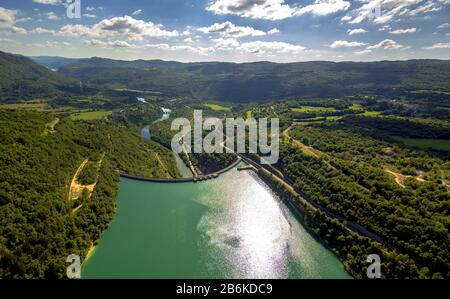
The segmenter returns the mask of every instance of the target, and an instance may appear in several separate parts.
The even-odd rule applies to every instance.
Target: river
[[[117,212],[110,227],[102,236],[98,246],[92,256],[82,265],[82,278],[351,278],[337,257],[309,234],[292,213],[253,171],[239,171],[235,168],[216,179],[199,183],[170,184],[141,182],[122,178]]]

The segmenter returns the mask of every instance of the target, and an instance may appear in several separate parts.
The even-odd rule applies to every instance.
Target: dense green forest
[[[425,273],[431,278],[448,277],[450,268],[449,213],[450,197],[447,184],[450,172],[449,155],[432,149],[426,151],[409,148],[397,143],[392,143],[393,136],[416,137],[421,134],[430,137],[442,138],[447,137],[449,126],[445,128],[421,124],[413,121],[364,117],[350,117],[334,122],[296,126],[290,131],[290,136],[315,149],[315,152],[300,150],[293,140],[282,145],[281,160],[279,166],[293,182],[296,190],[307,198],[319,204],[334,213],[359,224],[382,237],[387,243],[393,245],[401,253],[408,255],[415,263],[417,270],[416,277]]]
[[[76,253],[84,257],[91,243],[96,241],[112,219],[115,209],[115,202],[119,185],[118,169],[133,174],[158,177],[178,177],[178,173],[173,156],[170,151],[151,141],[143,141],[138,132],[137,127],[130,124],[126,127],[121,122],[114,120],[99,121],[95,123],[74,122],[67,118],[61,120],[52,134],[45,134],[47,124],[53,121],[54,116],[48,113],[0,110],[0,278],[41,278],[64,277],[66,266],[65,260],[69,254]],[[72,204],[68,199],[69,188],[71,180],[82,161],[87,158],[97,162],[104,153],[104,158],[98,171],[88,168],[82,172],[82,180],[89,184],[97,172],[97,184],[90,199],[84,198],[79,199],[83,204],[82,208],[74,214]],[[156,153],[166,167],[160,167]]]
[[[336,97],[361,93],[406,94],[418,90],[429,90],[449,92],[450,61],[428,60],[360,63],[348,62],[337,63],[329,62],[311,62],[280,64],[264,62],[238,64],[213,62],[209,63],[186,63],[155,61],[121,61],[96,58],[78,60],[61,67],[59,73],[105,89],[130,88],[138,90],[159,92],[169,96],[191,97],[203,100],[217,100],[233,102],[246,102],[285,99],[293,99],[299,97]]]
[[[19,100],[26,100],[47,97],[53,97],[67,93],[72,94],[81,92],[79,80],[71,79],[50,70],[23,56],[5,53],[0,51],[0,102],[15,102]]]

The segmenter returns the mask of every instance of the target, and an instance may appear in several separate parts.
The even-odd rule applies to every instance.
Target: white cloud
[[[232,38],[217,38],[219,39],[214,39],[213,42],[215,42],[214,48],[215,50],[226,51],[230,51],[234,50],[238,48],[240,44],[236,39]]]
[[[102,37],[125,37],[131,40],[142,40],[147,37],[170,37],[179,36],[178,31],[169,31],[165,30],[164,26],[159,24],[155,24],[151,22],[146,22],[142,20],[137,20],[129,16],[122,17],[116,17],[109,19],[105,19],[98,23],[91,26],[76,24],[75,25],[69,24],[61,28],[58,34],[65,36],[77,36],[97,38]]]
[[[91,18],[97,18],[97,16],[93,14],[87,13],[83,14],[84,17]]]
[[[18,34],[23,34],[21,35],[27,34],[27,30],[26,29],[14,26],[11,29],[12,32]]]
[[[10,28],[16,23],[15,18],[18,13],[18,10],[11,10],[0,7],[0,29],[3,28]]]
[[[270,35],[276,34],[281,32],[279,31],[281,30],[276,29],[278,28],[274,28],[270,30],[266,33]]]
[[[435,44],[429,47],[423,48],[428,50],[441,49],[450,49],[450,43],[438,43],[436,44]]]
[[[418,15],[441,10],[444,5],[450,4],[450,1],[446,0],[426,0],[428,1],[420,0],[361,0],[362,6],[352,11],[351,18],[346,19],[349,23],[356,24],[360,23],[365,20],[371,21],[378,24],[385,24],[401,17],[413,17]]]
[[[35,3],[46,5],[58,5],[62,3],[62,1],[60,0],[31,0]]]
[[[44,28],[38,27],[30,31],[31,33],[40,34],[55,34],[55,31],[53,30],[46,29]]]
[[[381,27],[377,30],[380,31],[384,31],[391,30],[392,29],[390,25],[385,25]]]
[[[417,32],[417,28],[411,28],[407,29],[401,29],[395,30],[388,32],[391,34],[397,35],[402,34],[413,33]]]
[[[336,40],[338,41],[334,41],[329,47],[334,48],[346,48],[359,47],[367,45],[367,43],[352,41],[352,42],[341,40]]]
[[[404,48],[404,46],[400,44],[393,40],[389,39],[386,39],[375,45],[367,47],[367,49],[380,49],[391,50]]]
[[[369,32],[364,29],[360,28],[357,29],[354,29],[350,30],[350,29],[347,31],[348,35],[363,34]]]
[[[351,16],[347,15],[343,17],[342,16],[341,21],[349,21],[353,18]]]
[[[230,14],[256,19],[279,20],[301,15],[308,13],[323,16],[343,10],[347,10],[350,6],[350,2],[343,0],[315,0],[312,4],[301,7],[286,4],[284,0],[215,0],[208,5],[206,9],[219,15]]]
[[[6,9],[2,7],[0,7],[0,30],[8,30],[13,33],[18,34],[25,34],[27,33],[26,29],[14,26],[17,22],[16,17],[19,12],[18,10],[14,10]]]
[[[341,0],[327,0],[329,1],[321,0],[315,0],[314,3],[298,9],[295,15],[301,15],[306,13],[310,13],[316,15],[323,16],[338,12],[339,11],[346,11],[351,6],[350,2]]]
[[[140,14],[142,14],[140,13],[144,10],[141,9],[139,9],[135,11],[132,13],[132,16],[136,16]]]
[[[239,48],[249,53],[256,54],[298,54],[306,50],[304,47],[299,45],[294,45],[289,43],[281,42],[272,42],[256,41],[252,41],[254,42],[249,42],[241,44]]]
[[[212,34],[216,33],[222,36],[227,37],[233,37],[237,38],[247,36],[262,36],[266,35],[266,32],[259,30],[253,28],[248,26],[237,26],[232,23],[228,21],[223,23],[216,23],[208,27],[203,27],[196,29],[199,31],[206,34]]]
[[[90,6],[86,7],[86,11],[87,11],[91,12],[97,10],[103,10],[103,7],[100,6],[96,8],[94,7],[88,7]]]
[[[29,17],[25,17],[23,18],[18,19],[14,22],[18,23],[25,22],[29,22],[33,20],[33,18]]]
[[[438,26],[437,25],[437,29],[442,29],[450,27],[450,23],[444,23]]]
[[[54,12],[50,12],[48,13],[47,14],[47,18],[50,20],[58,20],[60,19]]]
[[[118,48],[135,48],[136,46],[125,41],[118,40],[114,41],[104,41],[96,39],[91,39],[93,40],[85,40],[84,43],[88,45],[97,46],[107,47]]]
[[[365,50],[360,51],[352,52],[357,55],[361,55],[368,54],[372,52],[372,50],[367,49]]]

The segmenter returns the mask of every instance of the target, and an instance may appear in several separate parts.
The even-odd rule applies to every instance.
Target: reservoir
[[[239,171],[235,168],[216,179],[200,183],[188,183],[174,184],[152,183],[122,179],[117,212],[110,227],[103,235],[92,257],[83,264],[82,278],[350,278],[337,257],[311,236],[289,210],[252,171]]]
[[[275,278],[331,278],[344,279],[351,278],[335,255],[310,235],[294,215],[258,176],[253,171],[239,171],[235,168],[215,179],[199,183],[190,182],[173,184],[136,181],[122,178],[121,183],[116,214],[108,230],[102,235],[99,244],[90,258],[82,265],[82,278],[199,278]],[[191,174],[180,158],[176,156],[178,166],[184,178]],[[149,126],[142,128],[141,135],[150,140]],[[160,121],[170,118],[170,110],[165,109]]]

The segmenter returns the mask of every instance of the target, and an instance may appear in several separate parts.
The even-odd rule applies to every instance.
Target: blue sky
[[[101,0],[80,0],[80,18],[68,18],[66,0],[1,0],[0,5],[0,50],[27,55],[52,55],[70,57],[87,57],[98,56],[119,59],[159,59],[185,61],[225,61],[242,62],[268,60],[278,62],[307,61],[313,60],[354,61],[395,60],[429,58],[450,59],[450,0],[275,0],[157,0],[137,1]]]

